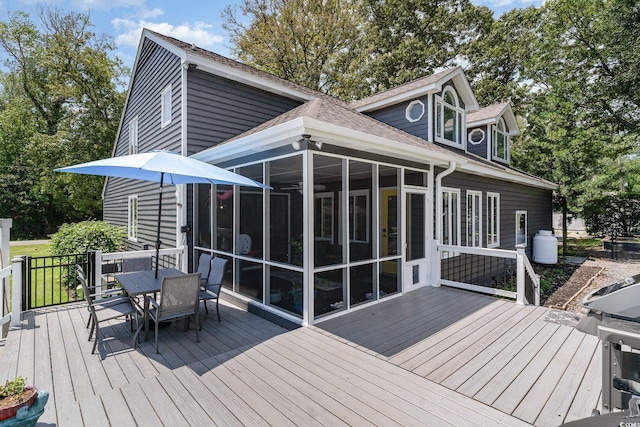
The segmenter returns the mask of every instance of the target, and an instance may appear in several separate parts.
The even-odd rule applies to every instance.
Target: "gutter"
[[[434,236],[436,241],[440,242],[441,232],[443,226],[442,213],[442,179],[447,176],[454,172],[457,166],[456,161],[451,161],[448,168],[437,175],[435,179],[436,183],[436,191],[435,193],[437,198],[436,201],[436,230],[437,236]]]

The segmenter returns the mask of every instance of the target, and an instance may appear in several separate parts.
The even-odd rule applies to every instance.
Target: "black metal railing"
[[[25,257],[23,276],[22,306],[24,310],[77,302],[82,300],[82,296],[75,291],[79,283],[76,278],[75,265],[80,264],[86,273],[90,286],[93,286],[95,253],[85,253],[57,256]]]
[[[104,259],[98,260],[95,252],[57,256],[25,257],[22,266],[22,309],[27,310],[76,302],[83,300],[82,293],[77,291],[79,283],[76,277],[76,264],[81,265],[87,277],[87,285],[91,288],[97,285],[103,285],[108,287],[113,284],[114,274],[126,271],[123,267],[124,257]],[[142,251],[137,254],[128,254],[127,260],[146,260],[145,265],[131,265],[129,271],[135,271],[156,269],[156,257]],[[180,255],[173,253],[159,255],[158,265],[159,269],[172,268],[180,268]],[[101,277],[100,283],[95,283],[96,277]],[[97,275],[96,269],[100,269]],[[140,258],[129,258],[135,256]]]
[[[441,260],[441,279],[454,282],[465,283],[488,288],[497,289],[513,292],[517,291],[517,282],[516,259],[485,255],[459,253],[454,256],[450,256]]]

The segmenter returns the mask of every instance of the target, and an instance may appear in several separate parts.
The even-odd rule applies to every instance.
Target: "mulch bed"
[[[543,294],[541,294],[541,305],[554,308],[564,309],[566,304],[595,276],[600,272],[601,267],[569,264],[562,263],[554,266],[545,266],[535,265],[534,270],[542,277],[551,277],[554,282],[552,288]],[[558,272],[561,268],[562,273]]]

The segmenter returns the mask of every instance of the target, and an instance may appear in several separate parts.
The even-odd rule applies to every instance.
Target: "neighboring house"
[[[430,267],[435,239],[444,244],[513,249],[517,242],[530,245],[535,231],[551,228],[551,194],[556,185],[510,168],[509,138],[519,132],[509,103],[480,109],[461,68],[452,68],[350,104],[268,74],[178,40],[145,29],[138,51],[113,155],[162,149],[171,150],[226,168],[271,186],[272,190],[224,186],[180,186],[174,191],[165,189],[162,234],[164,246],[188,244],[191,261],[204,251],[228,259],[224,290],[239,299],[299,323],[311,323],[391,295],[398,295],[435,281]],[[104,190],[104,219],[115,224],[128,225],[131,250],[154,244],[157,186],[121,179],[109,179]]]

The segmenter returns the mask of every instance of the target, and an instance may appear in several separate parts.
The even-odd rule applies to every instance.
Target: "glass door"
[[[406,192],[405,239],[405,256],[404,258],[405,266],[403,270],[404,286],[405,291],[417,287],[422,286],[427,284],[427,269],[428,265],[426,256],[427,250],[428,210],[427,195],[427,191],[413,190]]]

